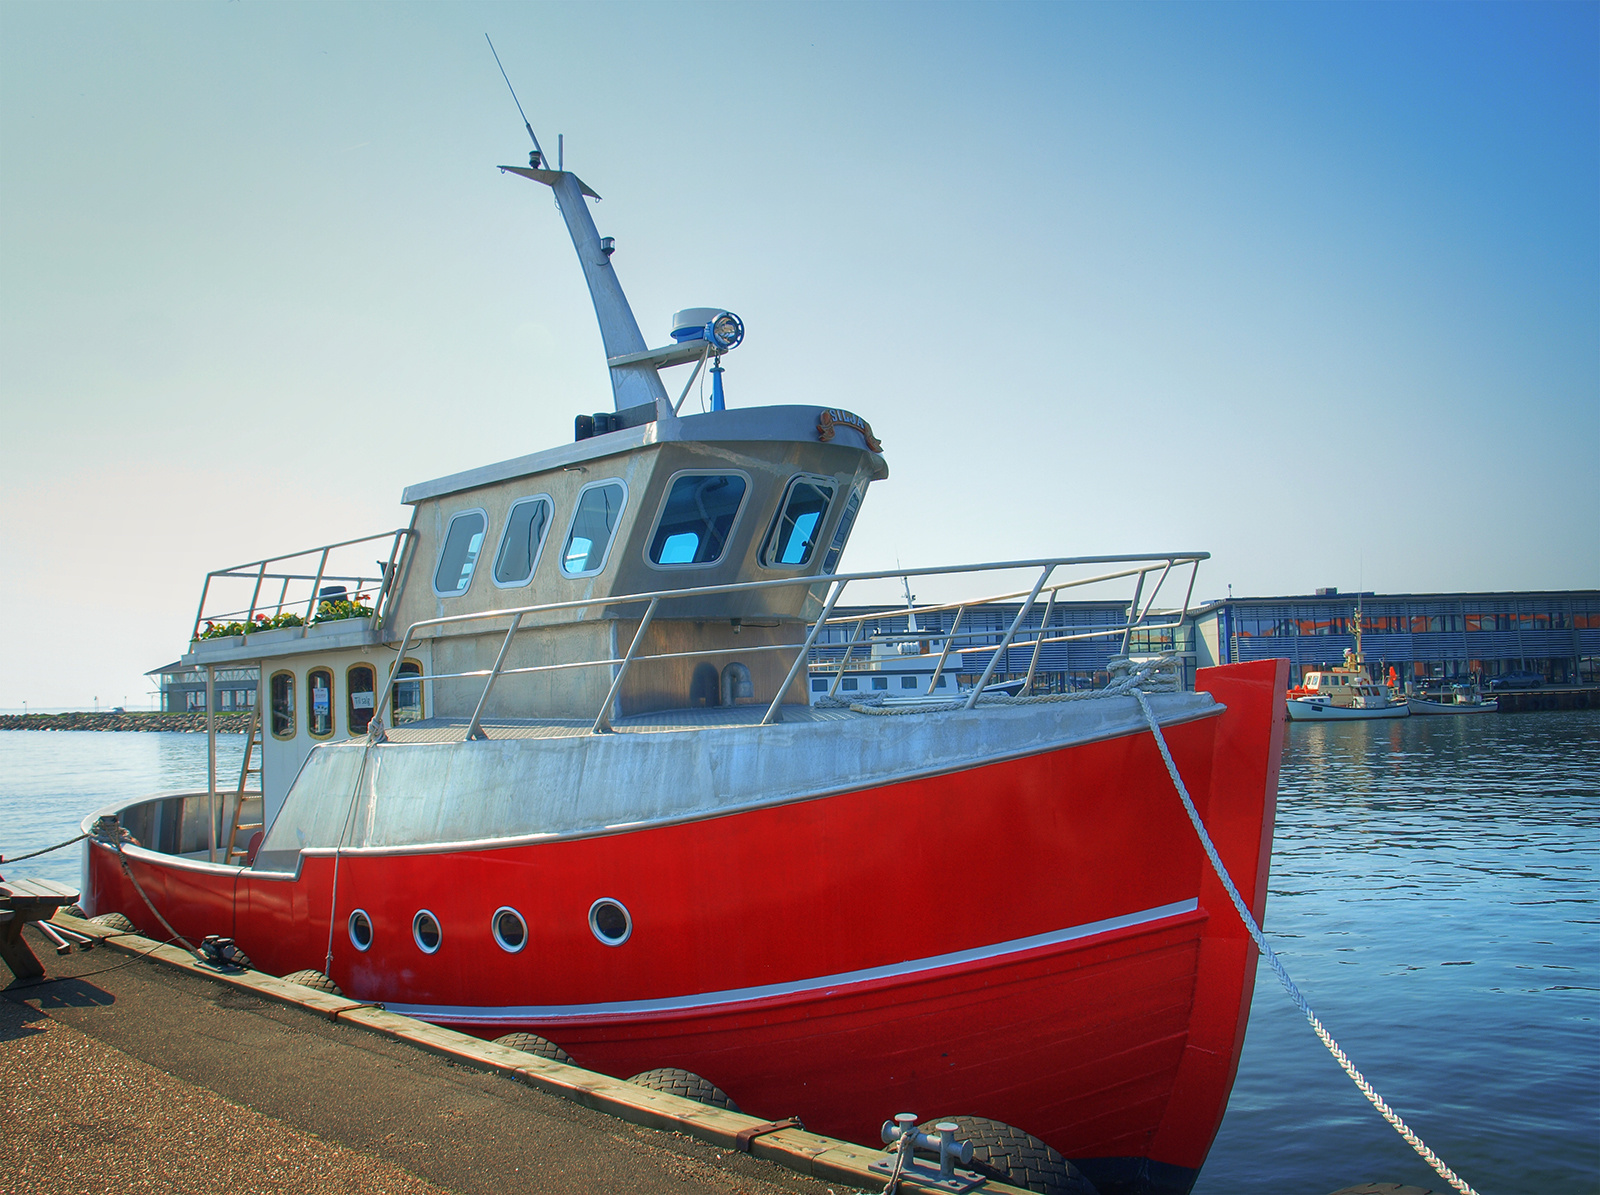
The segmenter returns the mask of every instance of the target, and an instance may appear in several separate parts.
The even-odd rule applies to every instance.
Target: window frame
[[[376,703],[379,693],[377,689],[377,670],[372,664],[359,661],[346,666],[345,671],[346,723],[349,735],[366,734],[376,713]],[[359,732],[355,730],[357,712],[353,703],[357,692],[351,683],[351,674],[358,670],[365,670],[371,679],[371,688],[365,691],[371,695],[372,703],[368,708],[366,725]]]
[[[586,483],[575,495],[572,513],[563,536],[558,563],[558,569],[562,577],[569,580],[579,580],[600,575],[604,571],[622,528],[622,520],[630,497],[626,481],[620,477],[608,477]],[[623,493],[622,502],[618,509],[616,525],[612,530],[599,564],[593,568],[575,572],[566,570],[566,555],[582,506],[583,495],[590,490],[612,485],[620,487]]]
[[[524,588],[530,584],[541,560],[544,546],[548,543],[550,530],[553,526],[557,510],[554,498],[547,493],[537,493],[515,499],[508,508],[504,525],[491,562],[490,575],[491,583],[499,589]],[[544,531],[537,547],[531,558],[527,575],[520,581],[501,582],[498,576],[498,562],[511,528],[513,514],[519,506],[543,500],[549,507],[549,514]]]
[[[430,575],[430,581],[435,596],[442,598],[465,596],[469,591],[482,557],[482,545],[464,586],[457,590],[443,591],[438,588],[437,582],[445,551],[450,541],[450,534],[455,522],[462,518],[475,514],[483,521],[483,536],[486,541],[489,521],[486,510],[481,507],[461,509],[452,514],[446,524],[436,558],[435,566]]]
[[[406,657],[393,666],[392,675],[393,692],[390,697],[390,718],[393,725],[399,725],[400,721],[396,713],[395,698],[398,694],[399,685],[406,683],[409,675],[401,671],[407,664],[416,667],[415,682],[417,686],[419,717],[413,721],[426,721],[426,694],[424,677],[425,671],[421,661],[414,657]]]
[[[803,472],[792,475],[785,483],[780,500],[757,554],[757,563],[761,568],[771,571],[798,572],[811,567],[813,560],[818,560],[819,549],[824,553],[821,559],[825,559],[824,536],[830,529],[829,519],[833,517],[842,485],[834,476]],[[793,564],[771,560],[775,539],[781,528],[784,513],[788,507],[794,488],[802,482],[821,483],[831,490],[829,500],[820,517],[810,553],[805,561]]]
[[[834,575],[842,558],[865,498],[867,486],[864,482],[850,487],[838,521],[829,537],[829,544],[823,556],[822,572],[827,575]]]
[[[320,741],[326,741],[335,737],[337,733],[335,674],[331,666],[319,665],[308,669],[306,676],[308,687],[307,723],[308,733],[311,737]],[[329,695],[328,709],[329,727],[325,733],[319,733],[314,730],[314,677],[320,673],[327,675]]]
[[[268,679],[268,713],[269,729],[273,738],[278,741],[289,741],[296,737],[298,726],[297,708],[295,703],[298,680],[292,669],[280,669],[272,673]],[[288,685],[289,705],[287,713],[289,729],[286,734],[279,733],[276,726],[277,713],[271,684],[279,677],[286,677],[290,680]]]
[[[683,469],[672,474],[668,479],[658,507],[657,514],[641,547],[641,556],[645,565],[653,570],[667,572],[713,568],[726,562],[731,547],[740,528],[755,487],[752,476],[744,469]],[[697,563],[658,563],[650,559],[650,550],[666,511],[667,502],[678,479],[692,476],[723,477],[737,476],[745,482],[745,488],[723,544],[723,550],[715,560]]]

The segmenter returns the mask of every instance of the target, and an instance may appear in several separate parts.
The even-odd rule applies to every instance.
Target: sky
[[[0,610],[7,625],[0,708],[147,704],[150,670],[180,655],[206,570],[404,525],[404,485],[571,441],[573,415],[612,406],[598,333],[571,243],[546,191],[494,168],[526,162],[527,136],[483,37],[490,34],[541,142],[605,198],[592,209],[649,344],[664,343],[675,309],[717,305],[741,314],[747,339],[725,362],[729,405],[816,404],[858,411],[883,441],[892,476],[869,494],[843,567],[854,570],[1074,554],[1206,549],[1196,597],[1304,593],[1324,584],[1386,592],[1590,588],[1600,577],[1600,5],[1572,4],[737,5],[4,3],[0,3]]]

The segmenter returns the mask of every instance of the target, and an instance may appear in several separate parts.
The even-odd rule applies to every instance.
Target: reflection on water
[[[1318,1014],[1374,1085],[1440,1155],[1481,1191],[1593,1192],[1600,1184],[1600,1049],[1594,1031],[1600,1012],[1600,832],[1600,716],[1582,711],[1290,725],[1286,736],[1266,930]],[[1329,1192],[1359,1182],[1386,1181],[1447,1189],[1345,1079],[1265,966],[1261,968],[1238,1081],[1196,1195],[1251,1191]]]

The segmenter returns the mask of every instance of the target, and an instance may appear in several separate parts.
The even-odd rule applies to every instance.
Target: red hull
[[[347,993],[488,1036],[529,1028],[563,1045],[578,1064],[619,1076],[674,1065],[705,1075],[755,1115],[800,1115],[812,1130],[868,1143],[893,1112],[985,1115],[1033,1132],[1082,1165],[1104,1190],[1186,1190],[1219,1125],[1237,1063],[1254,975],[1254,952],[1203,856],[1148,732],[820,799],[602,836],[466,851],[345,853],[339,863],[333,975]],[[1165,731],[1184,778],[1241,892],[1263,914],[1287,668],[1273,661],[1202,670],[1197,683],[1227,710]],[[131,864],[160,911],[184,934],[229,933],[264,971],[321,968],[327,947],[334,859],[308,851],[296,880],[189,867],[143,853]],[[89,901],[154,930],[154,922],[106,847],[92,846]],[[605,947],[589,932],[588,908],[606,896],[630,909],[634,931],[622,948]],[[513,955],[494,944],[490,916],[502,904],[517,908],[528,922],[529,943]],[[444,932],[438,953],[423,955],[409,930],[419,907],[434,912]],[[371,951],[357,952],[344,932],[344,919],[359,906],[376,929]]]

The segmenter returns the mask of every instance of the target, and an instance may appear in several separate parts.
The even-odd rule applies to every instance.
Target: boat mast
[[[550,186],[573,241],[594,305],[611,376],[616,411],[654,403],[658,418],[671,419],[674,413],[659,375],[655,360],[614,361],[619,357],[645,354],[648,348],[610,261],[615,246],[611,238],[600,238],[584,198],[602,198],[558,161],[558,169],[550,171],[537,138],[486,33],[486,38],[533,144],[528,167],[500,166],[501,170]]]

